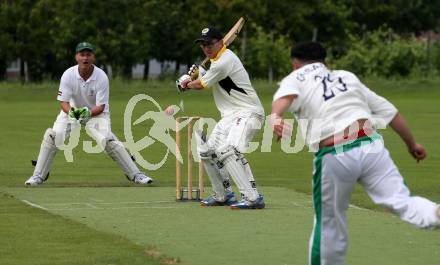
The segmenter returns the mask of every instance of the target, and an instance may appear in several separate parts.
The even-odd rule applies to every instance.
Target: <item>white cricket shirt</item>
[[[211,65],[208,71],[200,78],[203,88],[207,87],[212,89],[215,103],[223,118],[224,117],[240,111],[251,111],[264,116],[264,108],[263,108],[256,92],[251,84],[249,76],[239,58],[230,50],[224,46],[218,53],[216,58],[211,59]]]
[[[331,71],[323,63],[312,63],[304,66],[294,71],[282,80],[279,88],[274,97],[274,101],[284,96],[291,95],[298,95],[289,108],[299,122],[299,128],[305,137],[306,143],[312,146],[316,146],[322,140],[342,131],[359,119],[368,119],[373,122],[374,126],[384,127],[394,118],[397,113],[397,109],[388,101],[384,98],[376,94],[368,88],[351,72],[340,70]]]
[[[78,65],[76,65],[67,69],[62,75],[59,88],[57,100],[61,101],[70,102],[71,106],[76,108],[83,107],[87,107],[90,109],[96,106],[105,104],[104,112],[109,112],[109,81],[107,76],[103,70],[98,67],[94,66],[93,72],[87,81],[83,80],[79,73]]]

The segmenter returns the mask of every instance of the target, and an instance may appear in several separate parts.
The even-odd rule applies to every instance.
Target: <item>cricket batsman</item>
[[[211,27],[202,29],[200,37],[194,42],[199,44],[205,55],[209,58],[211,63],[210,68],[206,70],[196,65],[191,66],[189,73],[182,76],[176,81],[177,88],[181,92],[193,89],[198,90],[212,90],[215,103],[221,114],[221,119],[216,125],[208,139],[199,134],[198,145],[198,150],[212,185],[213,195],[201,201],[203,206],[217,206],[228,205],[233,209],[261,209],[265,207],[263,196],[258,193],[250,166],[244,155],[249,143],[257,131],[261,129],[264,121],[264,111],[257,94],[252,85],[248,74],[240,60],[235,54],[224,45],[223,36],[217,29]],[[238,202],[229,184],[229,176],[231,176],[242,195],[242,199]],[[191,81],[191,76],[198,71],[198,78]]]
[[[132,160],[124,146],[111,131],[110,124],[109,89],[109,81],[107,76],[104,71],[94,65],[95,57],[95,49],[93,45],[87,42],[81,42],[76,47],[76,53],[75,58],[78,64],[71,67],[64,72],[61,78],[57,99],[60,103],[61,110],[52,128],[48,128],[44,135],[34,172],[32,176],[25,182],[25,185],[34,186],[42,184],[47,180],[49,169],[58,149],[70,135],[70,133],[83,124],[87,132],[92,137],[103,147],[105,151],[120,167],[129,180],[137,184],[147,185],[152,183],[152,179],[141,172]]]

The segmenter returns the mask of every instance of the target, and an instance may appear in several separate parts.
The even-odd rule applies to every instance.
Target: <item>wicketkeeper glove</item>
[[[87,122],[91,117],[91,112],[87,107],[83,107],[83,108],[76,109],[76,111],[78,114],[78,119],[81,124],[85,125]]]
[[[176,81],[176,86],[177,90],[179,93],[183,92],[187,90],[187,88],[184,88],[182,85],[183,82],[188,80],[191,81],[191,79],[190,75],[186,74],[184,75],[183,75],[177,80]]]
[[[76,109],[73,107],[71,107],[68,113],[68,117],[72,119],[76,119],[74,120],[78,119]]]

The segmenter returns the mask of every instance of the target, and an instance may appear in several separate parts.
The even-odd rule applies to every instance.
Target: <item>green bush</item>
[[[284,36],[274,36],[273,32],[266,33],[263,28],[254,24],[253,26],[256,30],[255,34],[250,39],[249,37],[244,63],[247,69],[253,77],[264,78],[269,78],[269,72],[272,71],[273,77],[274,79],[278,79],[286,75],[291,71],[290,60],[290,46]]]
[[[438,41],[433,43],[431,53],[431,59],[432,67],[438,72],[440,72],[440,41]]]
[[[415,72],[419,72],[426,63],[426,57],[425,44],[419,41],[414,38],[404,39],[389,29],[382,28],[376,31],[365,33],[363,37],[359,37],[351,35],[350,40],[349,48],[345,55],[333,61],[332,64],[337,68],[350,70],[360,75],[367,76],[381,76],[385,77],[398,76],[407,76]]]

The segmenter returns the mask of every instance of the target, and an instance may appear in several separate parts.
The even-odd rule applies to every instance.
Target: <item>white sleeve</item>
[[[281,81],[279,89],[277,90],[273,97],[273,101],[277,101],[276,100],[285,96],[292,95],[298,95],[299,97],[299,87],[291,73],[291,75],[290,75],[286,77]]]
[[[384,127],[391,122],[392,119],[394,118],[398,111],[394,105],[384,98],[378,95],[362,84],[363,88],[363,92],[365,96],[366,101],[371,111],[373,118],[377,124]]]
[[[104,105],[108,105],[109,101],[109,81],[107,76],[100,85],[98,91],[97,89],[96,98],[96,106]]]
[[[59,101],[70,102],[72,95],[73,94],[72,87],[69,83],[69,75],[65,72],[64,72],[61,78],[58,94],[57,99]]]
[[[214,63],[212,64],[210,69],[206,71],[205,75],[203,75],[200,79],[201,83],[204,88],[209,87],[210,87],[221,80],[227,77],[227,76],[230,71],[231,66],[232,68],[232,63],[228,63],[227,61],[221,61],[223,62]]]

